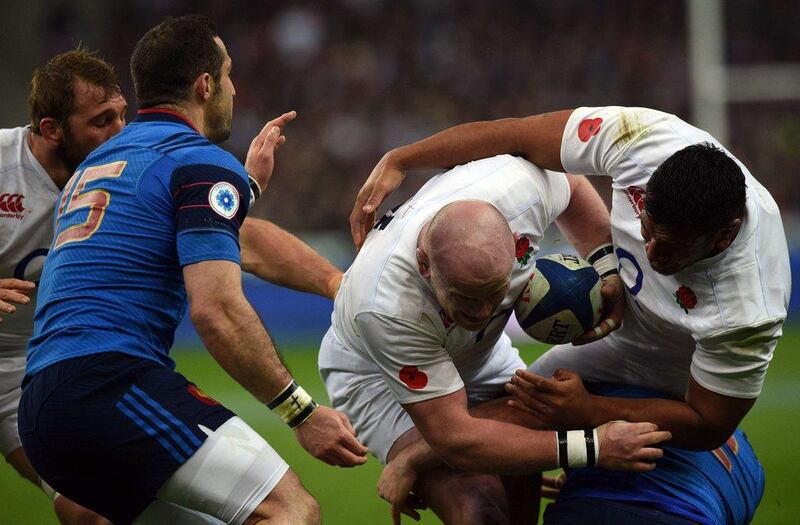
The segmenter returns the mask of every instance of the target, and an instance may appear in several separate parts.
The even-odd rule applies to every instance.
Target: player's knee
[[[501,490],[498,494],[493,490],[485,490],[475,487],[470,487],[459,500],[459,504],[464,524],[480,524],[507,525],[509,521],[508,511],[505,504],[505,496]]]
[[[297,476],[290,469],[265,499],[244,523],[244,525],[258,525],[272,523],[293,523],[305,525],[319,525],[321,521],[321,509],[315,498],[305,490]]]
[[[75,503],[68,499],[62,496],[55,499],[54,504],[54,511],[62,525],[112,525],[109,521],[92,511]]]

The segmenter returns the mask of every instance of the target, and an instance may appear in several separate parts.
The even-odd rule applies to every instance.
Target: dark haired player
[[[230,135],[234,89],[230,76],[231,60],[213,25],[205,17],[190,16],[166,20],[146,33],[134,48],[130,66],[140,110],[136,120],[89,156],[66,187],[58,205],[54,241],[42,279],[20,410],[20,435],[31,462],[58,491],[110,518],[115,525],[159,523],[319,523],[319,507],[276,452],[244,422],[174,371],[169,352],[176,326],[187,308],[206,348],[229,374],[292,426],[300,442],[311,454],[334,465],[351,466],[365,462],[366,449],[356,440],[345,416],[329,408],[318,406],[285,369],[261,321],[242,293],[239,236],[249,205],[266,188],[274,166],[274,150],[283,143],[282,128],[295,117],[291,112],[269,123],[252,142],[245,167],[214,144]]]
[[[633,421],[651,421],[673,432],[673,445],[698,450],[711,450],[725,443],[757,398],[786,316],[790,289],[788,252],[778,207],[765,188],[709,134],[669,114],[645,108],[604,107],[569,110],[523,118],[471,123],[451,128],[422,141],[393,150],[382,159],[361,191],[350,219],[355,242],[359,244],[378,204],[402,181],[404,169],[444,167],[503,152],[516,152],[544,168],[579,174],[611,176],[613,192],[611,216],[613,247],[608,254],[617,258],[627,304],[621,329],[620,316],[604,320],[596,335],[604,337],[583,346],[557,345],[530,367],[535,374],[518,373],[510,389],[524,405],[546,423],[574,428],[617,418]],[[627,399],[588,395],[579,378],[643,386],[669,394],[674,399]],[[603,292],[613,296],[613,286],[606,286]]]

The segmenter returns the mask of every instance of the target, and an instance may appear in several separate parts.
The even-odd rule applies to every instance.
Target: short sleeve
[[[355,319],[362,338],[364,347],[372,359],[378,366],[384,379],[398,402],[402,404],[415,403],[443,396],[457,391],[465,386],[450,356],[442,345],[431,335],[412,323],[382,315],[371,313],[361,313]]]
[[[644,138],[648,138],[653,127],[669,119],[671,115],[658,111],[642,108],[629,108],[613,106],[594,108],[583,107],[574,110],[569,118],[562,137],[561,150],[561,161],[566,172],[581,175],[614,175],[614,169],[623,157],[628,149],[640,144]]]
[[[718,394],[739,398],[754,398],[759,396],[771,360],[779,338],[782,334],[783,320],[769,324],[738,330],[703,340],[699,342],[693,355],[691,366],[692,377],[703,387]]]
[[[238,240],[239,229],[246,215],[249,201],[247,197],[249,190],[244,175],[214,164],[192,164],[177,167],[172,174],[170,188],[174,208],[178,253],[181,266],[205,260],[229,260],[239,263],[240,259]]]

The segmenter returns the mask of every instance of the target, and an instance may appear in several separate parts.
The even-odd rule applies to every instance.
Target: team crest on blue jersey
[[[217,182],[211,189],[209,193],[209,204],[214,211],[227,219],[234,217],[239,208],[239,197],[238,192],[234,186],[227,182]]]

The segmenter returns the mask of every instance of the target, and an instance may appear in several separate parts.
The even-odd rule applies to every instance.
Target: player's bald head
[[[474,200],[465,200],[452,203],[444,207],[432,218],[424,235],[424,247],[432,270],[449,282],[453,281],[477,283],[487,282],[506,281],[511,274],[514,258],[514,237],[504,216],[489,202]]]

